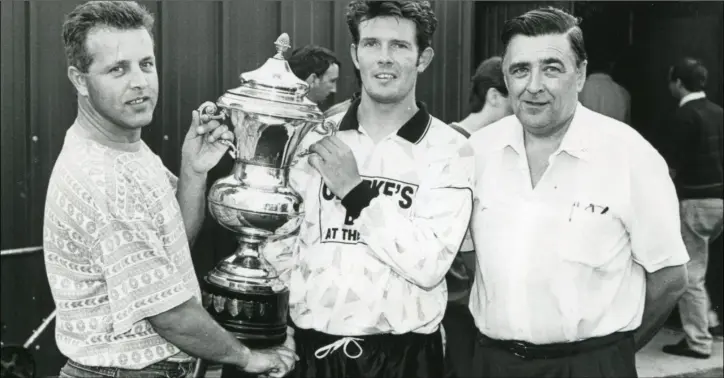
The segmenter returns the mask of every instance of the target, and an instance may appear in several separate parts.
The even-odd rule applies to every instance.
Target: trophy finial
[[[275,58],[280,59],[284,59],[283,54],[285,52],[291,47],[290,44],[290,38],[288,34],[286,33],[282,33],[277,39],[274,44],[275,44],[277,51],[277,55],[276,53]]]

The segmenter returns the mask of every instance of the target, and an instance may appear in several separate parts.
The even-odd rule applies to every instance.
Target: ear
[[[488,104],[494,107],[499,107],[502,95],[497,89],[493,88],[489,88],[486,94],[486,105]]]
[[[434,57],[434,51],[431,47],[427,47],[420,55],[418,59],[417,69],[418,73],[423,73],[428,66],[429,66],[432,61]]]
[[[67,70],[67,75],[70,81],[73,85],[78,93],[82,96],[87,97],[88,95],[87,78],[80,70],[73,66],[69,66]]]
[[[683,84],[680,78],[677,78],[675,84],[676,88],[680,90],[684,88]]]
[[[586,78],[587,64],[587,60],[584,60],[576,69],[576,76],[577,92],[581,92],[584,86]]]
[[[305,81],[310,85],[310,88],[318,78],[316,74],[314,72],[307,77]]]
[[[359,70],[359,64],[357,52],[357,45],[353,43],[354,44],[350,44],[350,54],[355,68]]]

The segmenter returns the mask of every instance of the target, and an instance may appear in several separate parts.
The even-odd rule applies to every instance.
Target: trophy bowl
[[[302,198],[289,185],[289,168],[295,158],[300,141],[311,131],[327,136],[334,131],[323,122],[323,116],[317,105],[307,99],[308,85],[293,74],[282,54],[290,47],[288,34],[282,34],[275,42],[277,53],[258,69],[240,75],[241,86],[227,91],[215,103],[207,102],[200,106],[202,120],[219,119],[234,132],[235,142],[228,145],[235,162],[231,174],[216,181],[209,190],[208,203],[210,213],[217,222],[237,235],[238,246],[234,253],[221,261],[205,278],[202,289],[203,305],[220,324],[250,347],[267,347],[283,343],[286,338],[289,290],[275,269],[264,257],[262,251],[266,242],[291,236],[299,229],[304,213]]]

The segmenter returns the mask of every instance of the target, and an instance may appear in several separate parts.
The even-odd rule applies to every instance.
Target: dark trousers
[[[632,333],[617,333],[603,337],[588,339],[580,342],[540,345],[526,343],[494,340],[487,337],[478,332],[474,353],[471,377],[549,377],[553,378],[580,377],[637,377],[635,362],[635,347]]]
[[[473,318],[466,304],[448,303],[442,323],[446,334],[445,377],[450,378],[465,378],[471,375],[470,368],[472,364],[474,346],[476,338],[476,333],[472,331],[476,329]]]
[[[301,378],[436,378],[443,377],[443,359],[441,333],[438,331],[428,335],[412,333],[397,335],[385,334],[381,335],[357,336],[362,341],[357,341],[362,350],[358,358],[349,358],[344,351],[344,346],[331,352],[323,358],[317,358],[314,353],[319,349],[340,340],[342,337],[305,329],[295,328],[295,338],[297,353],[300,359],[296,364],[294,371],[289,374],[290,377]],[[230,368],[224,368],[221,378],[244,377],[249,376]],[[355,344],[350,342],[347,347],[348,354],[353,357],[358,355],[360,351]]]

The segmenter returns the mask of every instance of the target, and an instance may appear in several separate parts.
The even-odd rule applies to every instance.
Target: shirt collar
[[[430,126],[431,116],[427,111],[424,103],[417,101],[416,103],[419,109],[397,132],[397,136],[401,137],[411,143],[416,144],[422,140]],[[359,122],[357,116],[357,111],[360,105],[361,99],[357,99],[352,103],[340,122],[339,131],[350,130],[359,130]]]
[[[705,92],[701,91],[697,92],[693,92],[686,95],[681,99],[679,103],[679,108],[688,102],[699,99],[706,98],[706,96]]]
[[[588,156],[589,148],[589,139],[586,134],[587,112],[590,111],[578,103],[572,119],[558,149],[553,155],[557,155],[561,152],[565,152],[570,155],[580,159],[584,159]],[[520,155],[525,152],[523,132],[523,127],[519,120],[513,115],[514,123],[509,129],[510,131],[507,136],[503,147],[510,147]]]

